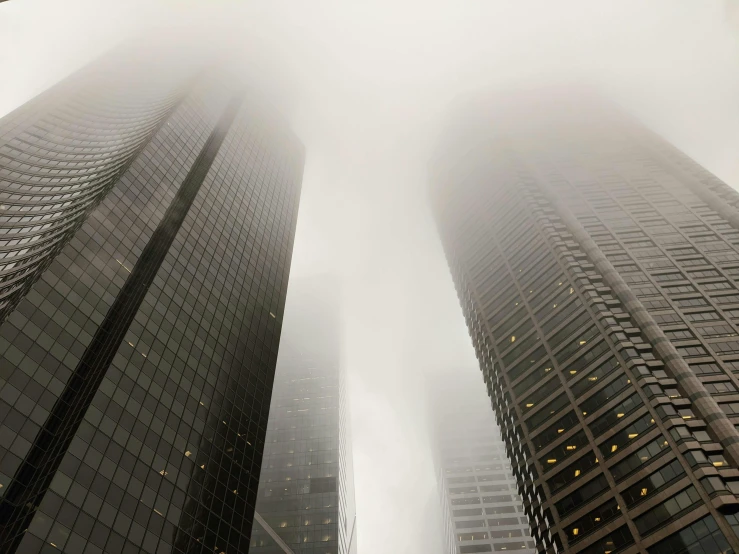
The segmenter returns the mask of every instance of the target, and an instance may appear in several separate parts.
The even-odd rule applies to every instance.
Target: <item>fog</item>
[[[289,120],[306,147],[306,164],[291,278],[331,272],[340,276],[344,323],[343,361],[349,373],[354,446],[359,554],[440,554],[437,496],[426,430],[423,380],[431,373],[473,373],[483,386],[448,270],[427,208],[425,172],[451,102],[465,93],[568,82],[586,83],[597,88],[733,186],[739,181],[739,9],[717,0],[556,1],[380,2],[323,1],[221,2],[76,0],[11,0],[0,5],[0,114],[6,113],[121,41],[154,31],[166,37],[190,32],[192,44],[213,46],[228,54],[251,84],[266,93]]]

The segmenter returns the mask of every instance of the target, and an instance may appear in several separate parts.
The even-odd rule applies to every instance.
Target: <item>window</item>
[[[667,285],[663,287],[665,292],[669,295],[671,295],[696,292],[695,288],[691,285]]]
[[[739,341],[735,340],[729,340],[725,341],[719,342],[714,342],[709,344],[710,348],[716,353],[720,355],[724,355],[733,354],[739,352]]]
[[[695,336],[688,330],[664,330],[664,334],[672,341],[690,340],[695,339]]]
[[[587,483],[581,486],[580,488],[556,503],[556,508],[560,515],[562,517],[580,507],[609,487],[606,478],[601,474]]]
[[[544,423],[550,420],[551,417],[559,412],[564,408],[570,406],[569,400],[566,394],[562,394],[529,418],[526,422],[527,427],[532,430],[538,427]]]
[[[577,425],[578,421],[574,411],[570,411],[555,423],[534,437],[533,437],[532,441],[536,449],[540,450]]]
[[[469,533],[458,534],[458,541],[466,541],[483,540],[489,538],[488,532],[467,532]]]
[[[707,300],[701,297],[702,298],[678,299],[674,300],[676,305],[681,308],[691,308],[698,307],[709,306]]]
[[[482,508],[474,508],[472,509],[465,509],[453,510],[453,516],[458,517],[471,516],[482,515]]]
[[[617,499],[612,498],[594,509],[564,529],[570,544],[574,543],[621,514]]]
[[[580,380],[571,386],[571,390],[576,397],[580,397],[587,391],[598,384],[603,378],[607,376],[615,369],[619,366],[618,362],[615,357],[611,357],[606,360],[590,371]],[[570,378],[574,377],[569,372],[565,372],[565,377]]]
[[[606,459],[610,458],[621,450],[628,444],[641,436],[655,424],[651,414],[647,413],[630,425],[615,434],[605,442],[598,446]]]
[[[485,515],[489,515],[508,514],[517,512],[515,506],[499,506],[497,507],[485,507]]]
[[[502,361],[505,366],[509,366],[527,351],[541,341],[540,337],[536,333],[521,341],[516,341],[514,347],[506,354],[502,356]]]
[[[721,316],[715,311],[704,311],[702,312],[692,312],[684,314],[685,318],[690,322],[713,321],[722,320]]]
[[[594,453],[590,452],[579,459],[547,481],[552,493],[570,484],[584,475],[598,463],[597,458]],[[554,458],[548,458],[547,463],[556,464],[557,460]],[[568,445],[568,447],[575,448],[574,445]],[[548,464],[543,464],[545,469]]]
[[[622,493],[628,507],[631,507],[650,497],[669,484],[683,476],[685,473],[679,461],[676,459],[625,490]]]
[[[561,444],[552,449],[550,452],[538,460],[543,467],[547,468],[556,466],[571,456],[580,452],[583,446],[587,445],[588,441],[584,431],[579,431]],[[554,462],[549,461],[554,459]]]
[[[616,396],[630,384],[630,381],[625,374],[621,374],[601,389],[595,393],[578,406],[584,416],[589,415],[605,405],[608,401]]]
[[[664,539],[648,549],[648,554],[709,554],[730,552],[731,550],[728,542],[722,533],[713,517],[709,515]]]
[[[490,537],[495,539],[504,538],[514,538],[523,536],[522,530],[518,529],[512,530],[490,531]]]
[[[674,281],[685,280],[685,276],[679,272],[671,272],[669,273],[665,273],[657,274],[653,275],[654,280],[658,283],[662,283]]]
[[[459,547],[460,554],[468,554],[484,552],[492,552],[492,547],[488,544],[483,544],[481,545],[465,545]]]
[[[697,375],[710,375],[719,374],[723,373],[723,372],[716,363],[708,362],[710,363],[701,363],[689,364],[692,371]]]
[[[704,386],[709,393],[718,395],[723,394],[728,394],[736,392],[737,390],[733,383],[729,382],[714,382],[712,383],[704,383]]]
[[[690,508],[700,500],[699,494],[692,485],[671,497],[665,501],[635,519],[634,522],[638,530],[643,536],[661,526]]]
[[[549,376],[553,375],[551,362],[545,359],[545,363],[541,364],[526,377],[513,387],[514,392],[518,398],[540,383]],[[542,385],[542,387],[547,387],[552,385],[552,383],[546,385]]]
[[[705,356],[709,353],[701,346],[680,346],[676,347],[677,352],[684,358],[697,357]]]
[[[668,449],[669,443],[661,435],[658,438],[650,442],[635,452],[630,454],[621,461],[610,468],[610,470],[616,481],[620,481]]]
[[[514,380],[518,378],[532,367],[546,359],[546,350],[544,346],[540,346],[525,359],[520,361],[514,366],[508,369],[508,373],[511,379]]]
[[[541,401],[548,397],[559,388],[559,383],[556,381],[550,381],[544,384],[529,396],[522,400],[521,405],[522,412],[525,414],[540,405]]]
[[[518,525],[519,521],[518,518],[496,518],[494,519],[488,519],[487,522],[489,527],[506,526],[511,526]],[[495,532],[491,532],[491,536],[492,534]]]
[[[658,314],[653,314],[652,318],[654,318],[656,322],[661,324],[666,325],[677,323],[682,323],[681,317],[674,312],[668,312],[670,313]]]
[[[485,520],[471,520],[467,521],[458,521],[454,524],[456,528],[470,528],[485,527],[486,525]]]
[[[555,357],[558,362],[562,363],[574,355],[579,351],[589,347],[589,343],[596,337],[599,336],[599,331],[597,327],[591,323],[590,327],[583,329],[562,349],[555,353]]]
[[[594,436],[601,434],[619,422],[624,417],[638,408],[643,405],[636,392],[622,402],[618,404],[594,421],[588,424]]]
[[[727,337],[736,336],[737,334],[733,327],[727,324],[716,324],[712,325],[696,328],[701,336],[709,338],[720,337]]]

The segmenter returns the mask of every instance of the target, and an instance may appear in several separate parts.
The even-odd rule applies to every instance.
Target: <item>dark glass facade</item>
[[[462,554],[509,551],[525,554],[532,554],[536,551],[528,523],[501,437],[483,387],[466,379],[462,369],[436,381],[430,395],[433,445],[438,488],[440,493],[444,532],[444,554]]]
[[[289,301],[277,365],[256,508],[263,521],[255,520],[250,553],[255,554],[356,554],[356,537],[351,449],[344,374],[341,368],[341,339],[336,288],[330,279],[299,281],[290,287]],[[275,533],[284,544],[279,544],[269,533]]]
[[[59,233],[24,275],[17,302],[0,328],[0,549],[4,552],[217,552],[247,552],[283,312],[303,167],[303,148],[279,118],[222,74],[208,70],[193,81],[193,69],[161,71],[162,65],[134,56],[124,72],[129,86],[103,84],[116,77],[119,52],[82,71],[0,122],[2,163],[14,180],[1,182],[6,204],[29,182],[41,188],[67,182],[76,192],[75,175],[84,175],[86,203],[75,204],[79,196],[71,191],[58,218]],[[45,168],[18,178],[10,161],[24,165],[30,157]],[[75,160],[69,176],[56,175],[67,159]],[[20,199],[18,210],[27,211],[34,198],[27,195]],[[49,146],[42,150],[22,132]],[[47,121],[65,122],[63,128],[40,123]],[[97,162],[113,165],[104,171]]]
[[[739,324],[739,195],[696,163],[614,107],[589,92],[558,90],[472,101],[455,121],[433,169],[432,199],[436,218],[458,294],[539,551],[585,553],[739,552],[736,532],[739,486]]]

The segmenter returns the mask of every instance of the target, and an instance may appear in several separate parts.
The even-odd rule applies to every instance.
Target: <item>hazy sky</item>
[[[730,184],[739,184],[739,17],[729,18],[724,2],[707,0],[529,1],[325,1],[218,2],[78,0],[12,0],[0,6],[0,115],[10,110],[123,39],[145,28],[168,29],[190,25],[209,33],[207,41],[225,43],[255,86],[263,87],[289,118],[306,146],[307,157],[293,266],[293,277],[330,270],[341,275],[345,321],[344,361],[350,373],[360,554],[441,554],[435,518],[437,499],[423,417],[423,376],[430,372],[477,372],[475,361],[453,287],[426,207],[425,168],[448,104],[459,94],[473,91],[569,80],[591,82]]]

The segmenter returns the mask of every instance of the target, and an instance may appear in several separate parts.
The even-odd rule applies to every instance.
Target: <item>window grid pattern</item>
[[[354,547],[348,539],[340,541],[340,529],[349,534],[354,523],[353,484],[341,475],[351,475],[351,452],[342,451],[342,434],[347,424],[342,408],[344,402],[343,371],[340,367],[338,313],[329,282],[291,285],[288,311],[283,328],[265,444],[256,509],[266,522],[296,554],[349,554]],[[256,554],[283,554],[283,550],[259,524],[255,522],[249,552]]]
[[[505,451],[504,444],[494,427],[494,419],[483,394],[459,383],[438,382],[431,391],[432,409],[431,417],[434,442],[434,457],[445,528],[445,554],[460,554],[466,552],[516,551],[527,554],[535,552],[535,545],[528,528],[528,524]]]
[[[114,359],[18,548],[25,553],[57,548],[69,553],[202,551],[237,552],[248,549],[267,414],[289,270],[303,162],[303,150],[292,135],[260,106],[244,106],[232,125]],[[155,134],[0,328],[2,427],[0,471],[4,492],[79,361],[224,110],[230,86],[215,75],[196,84]]]
[[[557,502],[568,490],[550,494],[539,476],[548,477],[546,463],[562,471],[559,459],[567,459],[574,478],[593,480],[585,439],[599,417],[606,418],[610,405],[619,408],[601,428],[599,465],[609,453],[607,467],[629,459],[631,466],[619,465],[623,482],[608,481],[609,488],[617,493],[650,474],[628,455],[653,441],[663,453],[659,464],[679,461],[697,501],[686,506],[681,521],[702,517],[706,505],[723,529],[729,526],[707,499],[716,492],[702,487],[693,474],[695,468],[713,463],[699,451],[721,452],[722,446],[705,430],[706,424],[680,385],[663,369],[663,363],[616,294],[607,285],[540,187],[542,180],[565,201],[598,249],[611,263],[702,380],[709,395],[721,395],[720,403],[735,401],[735,325],[732,320],[739,312],[732,304],[739,259],[734,228],[701,200],[643,144],[631,144],[623,138],[635,130],[620,120],[608,122],[623,132],[606,137],[587,131],[589,122],[552,134],[551,130],[520,138],[507,127],[504,141],[491,131],[483,149],[465,146],[464,176],[446,171],[433,192],[437,221],[467,323],[532,525],[557,531],[573,519],[568,515],[562,523],[551,512],[550,498]],[[631,386],[625,389],[615,385],[623,370],[601,375],[604,388],[595,387],[594,395],[611,388],[597,414],[570,412],[560,398],[570,388],[555,376],[569,373],[590,374],[592,366],[583,367],[567,356],[568,342],[556,342],[553,362],[541,362],[558,327],[538,318],[537,305],[529,308],[543,334],[537,337],[536,325],[528,325],[526,274],[546,273],[549,264],[541,251],[532,220],[543,224],[543,239],[557,252],[570,280],[597,320],[601,338],[618,357]],[[541,542],[540,551],[605,552],[634,543],[647,547],[656,529],[638,529],[628,517],[618,542],[595,532],[572,551],[562,535]],[[574,321],[582,310],[551,301],[562,309],[561,328]],[[536,421],[537,405],[556,421],[551,427],[528,426]],[[638,393],[633,416],[621,404],[635,387]],[[733,481],[731,471],[722,472],[726,459],[715,462],[724,480]],[[654,499],[634,507],[636,516],[653,507]],[[643,418],[647,399],[652,405],[644,423],[627,432]],[[680,455],[676,446],[690,440],[688,455]],[[586,416],[585,437],[579,438],[582,415]],[[580,396],[587,396],[588,387],[578,386]],[[722,501],[737,503],[730,493]],[[515,246],[505,251],[512,235]],[[582,337],[588,345],[598,338]],[[537,391],[538,383],[552,392]],[[630,511],[620,502],[622,513]]]
[[[4,207],[0,222],[0,322],[6,318],[20,299],[77,231],[85,219],[116,183],[129,164],[152,136],[181,97],[179,85],[186,74],[175,68],[143,83],[138,78],[136,87],[127,86],[142,69],[141,64],[156,64],[150,55],[148,62],[138,53],[123,56],[119,53],[115,58],[117,69],[112,72],[108,63],[83,70],[70,84],[58,86],[0,121],[0,202]]]

